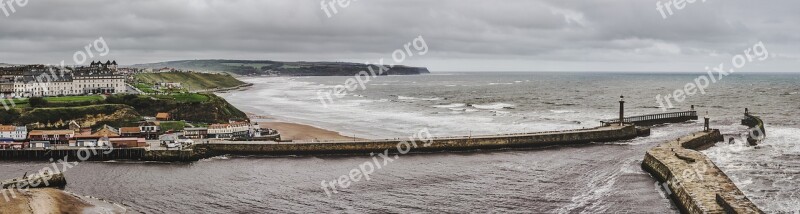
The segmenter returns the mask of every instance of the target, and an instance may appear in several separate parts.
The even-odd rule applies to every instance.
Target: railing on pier
[[[677,120],[685,119],[683,120],[697,119],[697,115],[696,111],[684,111],[682,112],[675,112],[655,114],[637,116],[629,117],[624,118],[624,123],[637,124],[655,124],[659,123],[672,122]],[[611,119],[607,120],[599,121],[605,126],[619,123],[619,119]]]

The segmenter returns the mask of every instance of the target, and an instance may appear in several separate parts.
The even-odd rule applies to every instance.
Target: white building
[[[224,139],[236,137],[245,137],[248,133],[251,128],[251,124],[244,122],[233,122],[235,123],[223,124],[213,124],[208,127],[208,138],[219,138]]]
[[[115,61],[103,63],[97,62],[92,62],[89,67],[80,67],[63,69],[56,67],[51,67],[40,65],[29,66],[19,73],[13,76],[13,97],[35,97],[48,96],[71,95],[102,94],[109,94],[124,93],[127,89],[124,75],[116,73],[117,66]]]

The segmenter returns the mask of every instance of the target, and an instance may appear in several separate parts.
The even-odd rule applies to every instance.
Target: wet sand
[[[0,203],[0,213],[82,213],[84,209],[91,206],[91,205],[72,195],[57,189],[46,188],[42,189],[31,189],[26,192],[15,191],[16,198],[11,197],[10,193],[8,193],[10,202]]]
[[[5,202],[5,198],[0,198],[0,214],[29,214],[52,213],[126,213],[126,209],[117,205],[96,199],[84,197],[80,197],[58,189],[48,188],[30,189],[25,192],[20,192],[15,190],[14,194],[17,197],[13,197],[9,190],[5,190],[9,200]]]
[[[353,137],[344,136],[337,132],[315,127],[307,125],[287,122],[259,122],[260,127],[265,128],[277,129],[281,135],[281,139],[285,141],[311,141],[340,140],[353,140]],[[355,139],[359,140],[361,139],[357,138]]]

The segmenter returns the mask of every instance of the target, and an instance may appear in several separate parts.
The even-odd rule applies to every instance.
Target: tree
[[[28,100],[30,106],[34,108],[45,107],[49,104],[48,103],[44,98],[40,97],[33,97]]]

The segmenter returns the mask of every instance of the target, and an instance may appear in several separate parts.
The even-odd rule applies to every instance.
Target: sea
[[[435,72],[430,74],[409,76],[379,76],[353,84],[352,77],[245,77],[241,80],[255,84],[250,88],[218,94],[243,111],[259,117],[254,121],[281,121],[299,123],[339,132],[343,135],[372,139],[407,138],[424,129],[434,136],[461,136],[577,129],[599,126],[601,120],[618,117],[620,95],[625,97],[625,115],[639,115],[695,109],[701,117],[710,117],[710,125],[730,137],[746,133],[748,128],[739,124],[746,108],[766,122],[766,138],[757,146],[723,142],[703,152],[713,160],[755,204],[768,213],[800,213],[800,74],[774,73],[735,73],[708,84],[704,91],[685,96],[681,101],[671,100],[672,108],[661,108],[657,96],[663,97],[683,89],[704,73],[532,72]],[[420,153],[403,155],[371,174],[369,180],[352,181],[347,188],[338,187],[337,192],[327,194],[321,183],[333,181],[372,160],[372,156],[220,156],[193,163],[168,163],[120,161],[79,163],[65,172],[68,182],[66,191],[111,201],[143,213],[296,213],[323,212],[346,213],[680,213],[660,184],[640,167],[645,151],[659,144],[701,130],[703,126],[701,120],[653,127],[651,136],[618,142],[544,148],[441,153]],[[0,178],[14,178],[52,165],[46,162],[1,161]],[[326,94],[338,90],[340,96]]]

